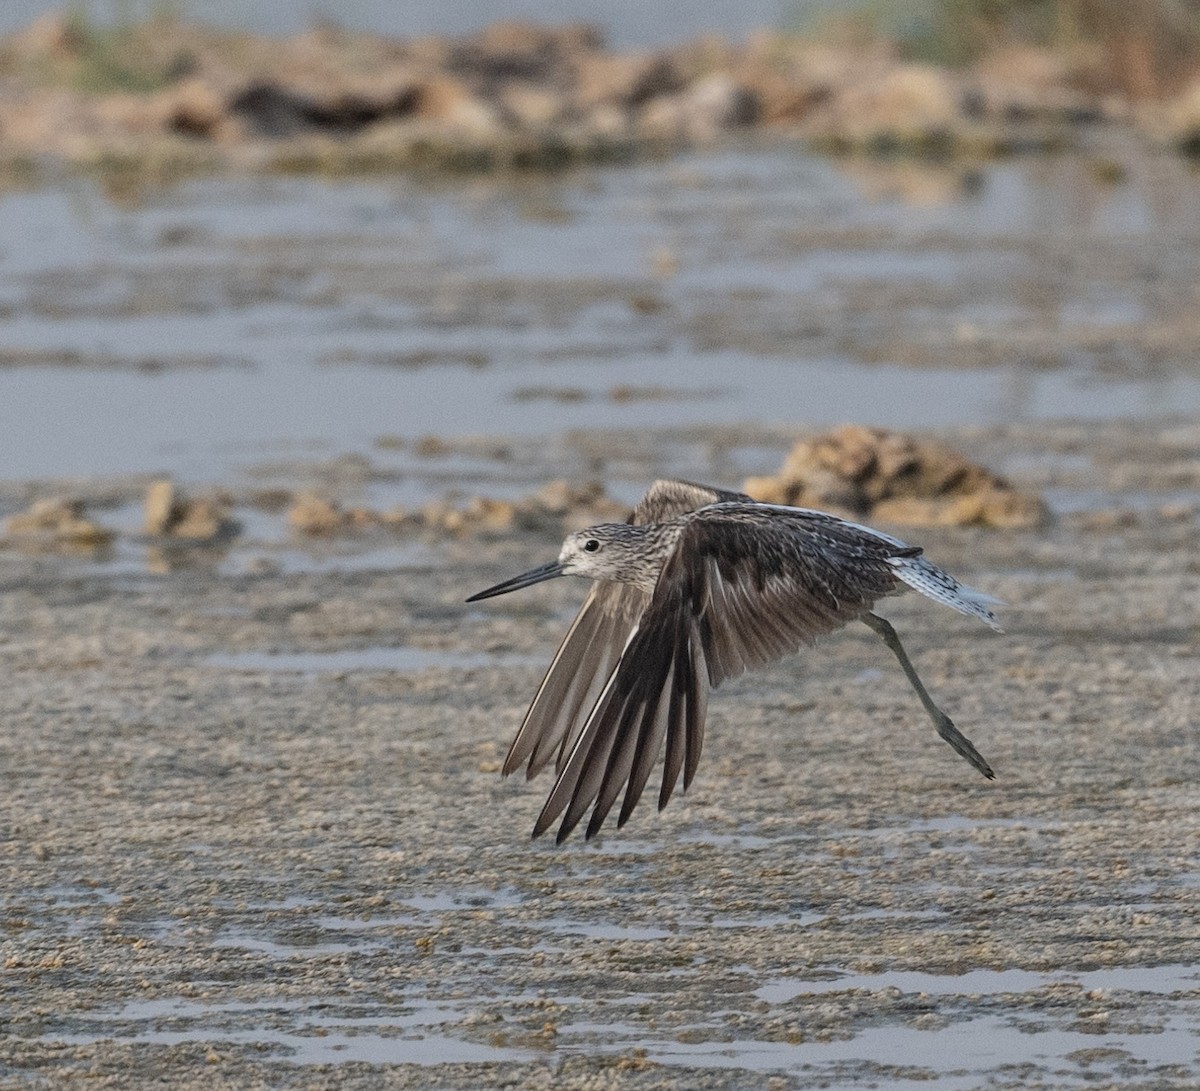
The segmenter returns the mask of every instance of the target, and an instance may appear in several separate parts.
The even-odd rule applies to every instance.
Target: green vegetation
[[[1026,46],[1047,49],[1080,63],[1081,81],[1094,91],[1118,91],[1140,100],[1169,95],[1200,74],[1200,0],[912,0],[904,5],[878,0],[842,4],[824,0],[796,0],[789,23],[796,33],[860,42],[865,38],[895,42],[909,59],[956,66],[966,65],[1001,47]]]
[[[177,79],[187,68],[186,58],[173,58],[164,65],[147,59],[144,37],[152,31],[154,21],[129,21],[122,19],[110,26],[101,26],[92,22],[78,9],[68,16],[68,31],[75,49],[75,55],[64,62],[68,64],[67,81],[79,91],[98,94],[117,92],[144,94],[153,93]],[[166,17],[166,11],[160,11],[159,18]]]
[[[171,37],[165,28],[178,25],[182,14],[179,5],[156,0],[152,3],[118,4],[116,20],[102,22],[91,19],[84,4],[75,4],[61,17],[49,16],[33,25],[34,37],[18,46],[15,38],[8,39],[0,53],[0,73],[25,78],[44,85],[65,86],[87,94],[129,93],[150,95],[190,72],[195,58],[168,45]]]

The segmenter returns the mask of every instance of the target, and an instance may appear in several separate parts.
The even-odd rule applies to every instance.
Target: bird
[[[594,581],[540,684],[501,768],[506,777],[524,765],[529,780],[554,759],[557,777],[532,830],[535,839],[560,820],[556,841],[561,845],[591,808],[584,839],[595,837],[624,789],[616,827],[626,824],[663,752],[658,810],[665,808],[682,773],[685,792],[695,776],[702,750],[709,687],[779,659],[856,620],[871,628],[894,654],[942,739],[988,780],[994,770],[928,694],[891,623],[871,610],[878,599],[912,589],[1002,632],[992,607],[1001,601],[964,585],[925,558],[922,550],[888,534],[823,511],[759,502],[742,493],[674,479],[655,480],[624,523],[599,524],[566,535],[558,559],[471,595],[466,602],[485,600],[568,574]]]

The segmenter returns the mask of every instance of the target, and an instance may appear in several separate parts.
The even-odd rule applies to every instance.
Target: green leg
[[[995,775],[989,764],[978,752],[970,741],[958,730],[950,719],[935,703],[925,688],[892,625],[887,620],[868,612],[861,619],[881,637],[897,658],[908,679],[934,723],[937,732],[954,750],[988,779],[994,779]]]

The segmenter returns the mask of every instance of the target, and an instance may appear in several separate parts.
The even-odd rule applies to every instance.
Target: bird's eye
[[[591,553],[597,552],[600,548],[600,542],[594,538],[586,540],[583,546],[584,550]]]

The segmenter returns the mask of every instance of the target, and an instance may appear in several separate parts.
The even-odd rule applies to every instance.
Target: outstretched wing
[[[921,549],[829,514],[803,509],[736,504],[710,508],[688,523],[659,580],[678,582],[698,621],[711,683],[717,685],[748,670],[764,666],[863,616],[877,599],[897,592],[902,583],[895,562],[919,557]]]
[[[659,809],[667,805],[682,769],[685,790],[690,784],[700,757],[707,700],[704,654],[698,631],[688,609],[649,607],[623,649],[620,660],[580,732],[535,825],[533,834],[536,838],[563,815],[557,838],[561,844],[595,801],[586,834],[589,839],[598,831],[623,787],[626,791],[617,825],[623,825],[636,806],[665,740],[666,756],[659,797]]]
[[[594,584],[559,648],[529,708],[501,769],[506,776],[527,763],[527,778],[533,778],[557,752],[556,769],[560,772],[583,724],[613,672],[650,597],[648,593],[630,585],[611,583]],[[750,500],[743,494],[678,480],[664,479],[655,481],[627,519],[630,524],[641,525],[663,522],[714,503]]]
[[[593,585],[554,657],[527,712],[502,766],[505,777],[527,762],[527,780],[539,773],[557,751],[556,768],[560,769],[582,721],[598,699],[650,597],[648,593],[632,585],[598,581]]]
[[[618,663],[576,738],[535,826],[536,837],[563,815],[557,838],[561,843],[594,803],[586,837],[598,832],[623,787],[627,787],[617,825],[623,825],[638,801],[665,737],[666,753],[659,806],[666,806],[682,768],[686,790],[694,775],[702,747],[707,687],[752,668],[762,666],[865,614],[875,600],[896,590],[899,580],[888,558],[915,556],[920,551],[822,513],[722,501],[688,520],[641,616],[624,645]]]

